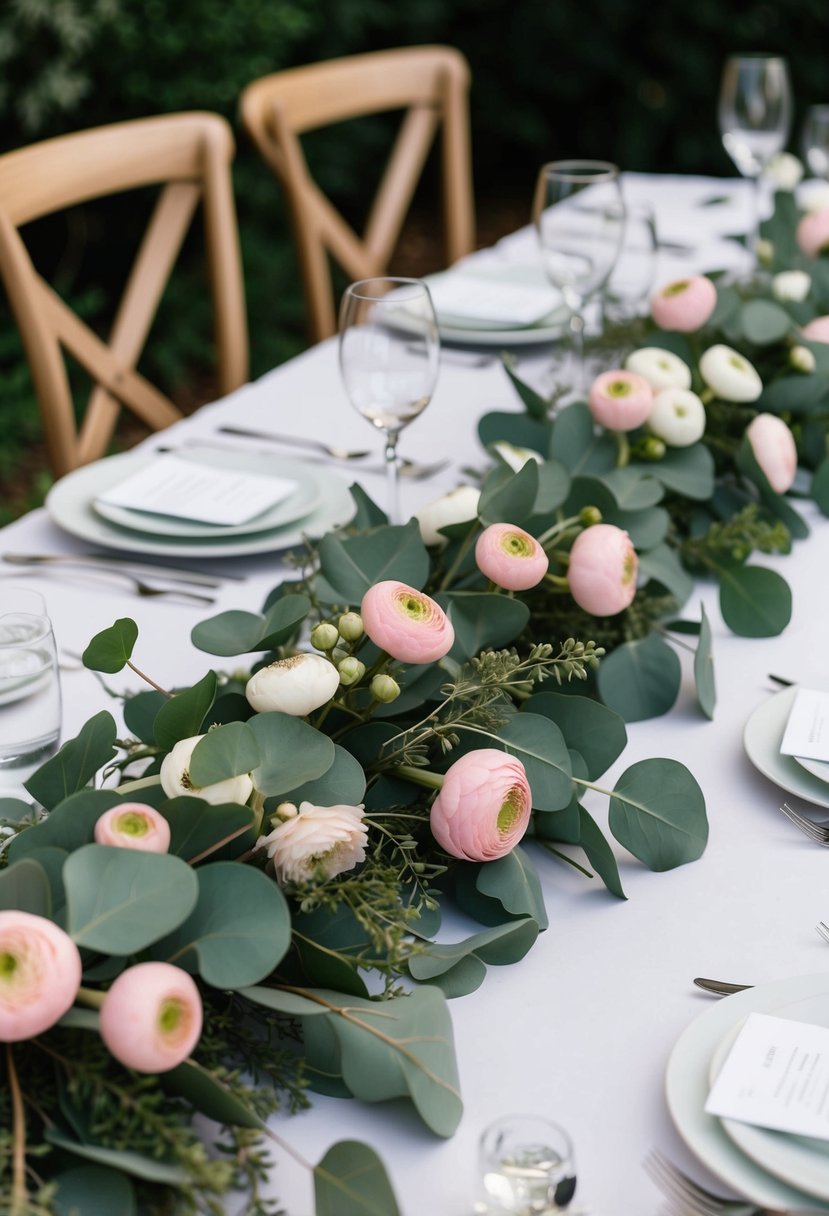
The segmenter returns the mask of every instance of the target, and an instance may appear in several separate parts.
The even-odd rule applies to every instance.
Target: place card
[[[507,325],[526,326],[538,323],[551,313],[561,302],[560,297],[551,287],[542,284],[506,282],[487,277],[452,273],[430,282],[430,290],[436,314]]]
[[[739,1033],[714,1083],[705,1106],[707,1113],[767,1128],[829,1140],[829,1028],[759,1013],[751,1013]]]
[[[256,474],[243,470],[220,468],[182,459],[172,454],[165,454],[153,460],[123,481],[99,494],[96,501],[134,510],[216,525],[235,526],[252,520],[284,499],[296,489],[296,482],[281,477]]]
[[[798,688],[790,711],[780,748],[781,754],[829,762],[829,693],[812,689]]]

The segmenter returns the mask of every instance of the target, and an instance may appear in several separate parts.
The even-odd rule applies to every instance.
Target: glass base
[[[0,745],[0,773],[16,778],[25,769],[27,776],[58,751],[59,732],[55,731],[38,739]]]

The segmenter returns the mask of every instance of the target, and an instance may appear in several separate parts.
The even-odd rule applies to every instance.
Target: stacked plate
[[[822,973],[762,984],[719,1000],[685,1030],[672,1051],[666,1074],[666,1093],[670,1112],[677,1129],[689,1148],[716,1176],[755,1204],[771,1207],[829,1207],[829,1141],[775,1131],[704,1113],[704,1107],[711,1085],[748,1013],[755,1012],[829,1027],[829,975]]]
[[[447,342],[491,346],[510,346],[552,341],[561,335],[570,315],[560,292],[549,283],[541,268],[530,265],[490,263],[477,266],[471,263],[426,278],[436,311],[441,339]]]
[[[744,729],[744,747],[749,759],[759,771],[785,791],[816,805],[829,808],[829,763],[781,754],[780,748],[797,690],[795,685],[773,695],[761,703],[748,719]]]
[[[79,468],[56,482],[46,498],[46,508],[54,522],[71,534],[94,543],[126,551],[186,557],[224,557],[269,552],[301,544],[305,536],[318,537],[351,519],[355,509],[346,481],[326,467],[262,453],[200,448],[196,444],[180,457],[209,468],[282,478],[295,484],[289,495],[250,521],[232,526],[205,523],[102,502],[100,496],[161,457],[154,453],[131,452],[107,458]]]

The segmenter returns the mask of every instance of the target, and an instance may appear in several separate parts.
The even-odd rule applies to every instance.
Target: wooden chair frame
[[[124,405],[153,429],[163,428],[182,416],[180,410],[135,369],[156,312],[198,203],[203,205],[205,240],[215,321],[219,392],[224,395],[248,380],[248,341],[242,272],[230,169],[235,148],[231,128],[220,115],[192,112],[131,121],[62,136],[0,156],[0,273],[19,327],[41,409],[50,463],[57,477],[104,454]],[[18,230],[20,225],[81,203],[142,186],[163,185],[119,304],[108,342],[103,341],[63,302],[35,268]],[[95,382],[81,424],[77,424],[63,348],[76,358]]]
[[[385,274],[436,132],[441,127],[443,214],[447,264],[474,249],[474,212],[468,111],[469,69],[463,54],[450,47],[425,46],[374,52],[282,71],[256,80],[246,87],[240,101],[242,122],[263,158],[274,171],[287,195],[307,304],[310,337],[316,341],[334,334],[337,327],[329,253],[354,280]],[[359,237],[313,180],[298,138],[302,133],[351,118],[398,109],[407,110],[368,217],[364,235]]]

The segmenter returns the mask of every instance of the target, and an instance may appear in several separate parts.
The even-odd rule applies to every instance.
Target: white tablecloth
[[[543,1112],[567,1126],[575,1141],[580,1180],[578,1196],[598,1216],[643,1216],[658,1212],[660,1196],[641,1168],[642,1157],[654,1144],[705,1179],[673,1129],[662,1097],[666,1060],[680,1032],[711,1001],[690,984],[696,974],[752,982],[829,969],[829,950],[813,930],[818,919],[829,919],[828,855],[797,832],[778,811],[782,792],[755,771],[742,751],[742,729],[751,711],[773,692],[769,672],[820,687],[829,684],[825,605],[829,527],[814,514],[814,534],[787,557],[762,559],[785,575],[794,590],[793,621],[781,637],[757,641],[732,637],[721,622],[714,587],[701,584],[688,607],[692,616],[702,600],[712,621],[719,701],[714,723],[705,720],[695,704],[689,661],[676,708],[663,718],[629,727],[629,748],[607,776],[608,786],[631,762],[650,756],[672,757],[689,766],[704,789],[711,823],[710,844],[701,861],[666,874],[653,874],[617,849],[628,902],[620,902],[566,865],[538,856],[551,926],[520,965],[491,969],[481,990],[451,1005],[466,1114],[455,1137],[447,1141],[435,1139],[403,1103],[373,1107],[316,1097],[312,1112],[276,1121],[275,1127],[310,1161],[317,1161],[334,1140],[359,1137],[377,1147],[391,1174],[404,1216],[470,1216],[476,1141],[484,1125],[502,1112]],[[220,422],[246,423],[363,446],[374,436],[349,408],[339,383],[334,342],[325,343],[148,442],[148,447],[209,436]],[[205,611],[137,598],[117,589],[26,575],[25,582],[45,593],[62,652],[80,652],[94,633],[127,614],[141,626],[135,662],[167,685],[198,678],[211,660],[188,644],[189,630]],[[408,510],[457,482],[462,467],[486,462],[475,435],[475,420],[487,410],[518,408],[501,366],[461,367],[446,359],[432,404],[404,435],[401,448],[415,460],[450,456],[452,465],[433,481],[404,483],[404,505]],[[284,571],[278,554],[197,564],[243,578],[223,584],[216,608],[257,607]],[[690,233],[688,194],[736,196],[746,183],[724,182],[662,180],[633,180],[673,220],[672,239]],[[0,552],[79,552],[87,549],[39,509],[1,531]],[[89,671],[64,671],[65,737],[72,736],[93,711],[114,705]],[[272,1184],[292,1216],[306,1216],[312,1209],[310,1176],[288,1156],[278,1151]],[[591,793],[586,805],[601,822],[606,819],[607,798]],[[365,485],[382,502],[383,478],[367,475]],[[107,678],[114,687],[138,687],[130,674]],[[445,936],[464,936],[470,927],[449,920]],[[504,246],[515,255],[528,237],[521,233]],[[709,224],[703,247],[719,241]],[[524,351],[525,361],[544,356]]]

